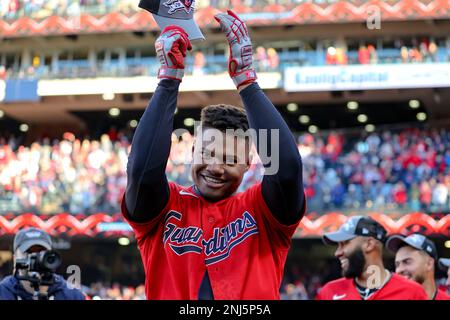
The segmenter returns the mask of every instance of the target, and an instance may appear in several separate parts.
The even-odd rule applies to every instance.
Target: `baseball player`
[[[201,114],[201,133],[196,133],[192,158],[202,160],[193,162],[191,169],[194,185],[186,188],[166,180],[165,171],[171,145],[171,136],[179,86],[183,76],[186,51],[192,49],[187,34],[180,27],[170,26],[164,29],[155,44],[161,66],[158,76],[161,80],[140,121],[134,136],[127,169],[128,183],[122,203],[123,215],[133,228],[141,254],[146,275],[146,297],[152,299],[279,299],[279,291],[284,265],[293,234],[305,211],[305,200],[302,182],[302,162],[294,139],[284,120],[256,83],[256,75],[253,68],[251,40],[245,25],[232,11],[215,16],[226,34],[230,50],[228,71],[240,94],[246,110],[228,105],[205,106]],[[248,138],[227,134],[226,129],[239,129],[246,131],[249,127],[253,129],[276,129],[279,133],[279,171],[273,175],[265,175],[262,181],[241,193],[235,194],[249,165]],[[217,135],[217,131],[226,143],[225,148],[210,149],[209,136]],[[235,153],[236,145],[245,146],[245,152]],[[269,143],[269,155],[272,147]]]
[[[318,300],[426,300],[427,296],[423,288],[418,284],[385,269],[382,258],[383,244],[386,238],[386,230],[377,222],[369,217],[355,216],[350,218],[340,227],[338,231],[324,234],[323,239],[326,244],[335,244],[339,245],[334,255],[340,260],[343,278],[329,282],[320,290],[316,298]]]
[[[447,273],[447,279],[446,284],[449,288],[450,286],[450,259],[446,258],[440,258],[438,264],[439,262],[439,266],[441,269],[442,270]]]
[[[405,277],[418,283],[425,289],[429,300],[450,300],[450,296],[443,291],[438,289],[435,280],[435,264],[437,260],[437,251],[434,243],[429,239],[423,235],[419,234],[413,234],[406,237],[399,235],[394,235],[388,238],[386,245],[388,249],[395,253],[395,272]]]

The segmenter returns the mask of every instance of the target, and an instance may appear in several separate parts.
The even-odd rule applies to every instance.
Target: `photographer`
[[[52,250],[52,241],[49,235],[42,230],[35,228],[29,228],[18,232],[15,237],[13,246],[14,260],[14,268],[13,275],[5,277],[0,283],[0,300],[85,300],[83,293],[79,290],[74,288],[70,288],[62,276],[55,274],[56,270],[61,263],[60,255]]]

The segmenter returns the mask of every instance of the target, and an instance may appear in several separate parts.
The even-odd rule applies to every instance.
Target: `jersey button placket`
[[[208,211],[209,211],[207,216],[206,217],[207,227],[210,233],[209,232],[209,237],[213,237],[213,231],[216,226],[217,221],[220,220],[220,215],[219,210],[215,205],[211,205]],[[207,266],[206,265],[210,279],[211,286],[214,293],[214,294],[218,294],[218,293],[217,284],[218,279],[220,279],[221,274],[219,266],[218,266],[216,262],[215,264]]]

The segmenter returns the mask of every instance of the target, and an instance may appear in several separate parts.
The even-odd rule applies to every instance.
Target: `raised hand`
[[[184,60],[187,50],[191,50],[192,48],[190,41],[186,32],[180,27],[172,25],[165,28],[155,43],[155,47],[157,56],[161,65],[161,66],[158,72],[158,78],[176,79],[181,81],[184,74],[185,65]]]
[[[227,14],[221,13],[215,16],[216,21],[218,21],[226,35],[228,42],[229,42],[230,52],[228,63],[228,70],[231,77],[237,88],[255,81],[257,77],[253,65],[253,56],[251,40],[245,23],[233,12],[231,10],[227,10]]]

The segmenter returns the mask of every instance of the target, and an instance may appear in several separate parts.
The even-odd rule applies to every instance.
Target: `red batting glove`
[[[186,56],[186,51],[192,49],[190,41],[186,32],[181,27],[173,25],[170,25],[165,28],[155,43],[155,47],[157,56],[161,65],[161,66],[158,72],[158,78],[161,79],[165,78],[170,79],[176,79],[181,81],[184,74],[185,65],[183,60]]]
[[[236,86],[238,88],[243,85],[251,83],[257,79],[253,64],[253,56],[251,40],[245,23],[233,12],[231,10],[227,10],[227,14],[220,13],[215,16],[216,21],[220,24],[222,29],[225,33],[228,41],[229,42],[230,52],[228,64],[228,68],[229,74]]]

